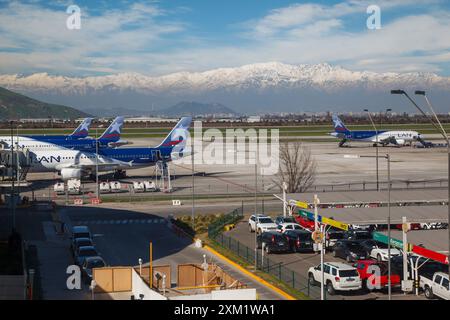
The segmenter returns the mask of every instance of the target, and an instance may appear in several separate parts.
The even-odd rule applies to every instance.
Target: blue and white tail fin
[[[336,132],[341,133],[345,133],[351,131],[347,129],[344,124],[338,116],[333,114],[332,117],[334,127],[335,131]]]
[[[111,124],[99,138],[101,140],[105,140],[116,141],[120,140],[120,137],[122,129],[124,122],[124,118],[123,116],[119,116],[115,118]]]
[[[94,118],[85,118],[81,123],[69,136],[71,138],[77,138],[75,139],[81,138],[85,138],[88,136],[89,132],[89,128],[93,119]]]
[[[177,149],[184,148],[184,147],[189,136],[189,129],[192,121],[192,117],[184,117],[180,119],[180,120],[158,147],[172,147]]]

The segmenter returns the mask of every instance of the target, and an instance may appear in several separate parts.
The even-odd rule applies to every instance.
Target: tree
[[[306,191],[312,184],[315,180],[317,163],[311,155],[310,149],[306,147],[299,141],[289,142],[284,142],[280,147],[280,164],[278,172],[275,179],[273,181],[279,188],[283,189],[283,182],[285,182],[287,186],[287,193],[298,193]]]

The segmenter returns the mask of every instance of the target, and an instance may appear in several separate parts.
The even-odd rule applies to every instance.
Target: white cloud
[[[428,12],[418,15],[403,16],[390,21],[383,21],[382,30],[367,30],[364,23],[358,31],[350,31],[345,28],[346,17],[357,12],[366,17],[366,7],[370,4],[378,4],[384,10],[403,8],[416,2],[412,0],[364,0],[360,1],[352,0],[329,6],[309,3],[294,5],[273,10],[260,19],[245,22],[245,29],[238,29],[236,45],[220,45],[220,40],[214,39],[218,45],[211,46],[208,37],[198,37],[194,34],[187,34],[188,24],[174,20],[170,12],[162,10],[154,3],[139,3],[131,5],[125,10],[107,10],[102,13],[92,12],[82,7],[82,29],[76,32],[65,29],[66,12],[41,7],[37,4],[9,3],[0,13],[0,73],[7,73],[45,71],[58,74],[75,74],[80,75],[100,73],[136,72],[155,75],[180,71],[199,71],[220,67],[230,67],[259,62],[278,61],[289,63],[314,63],[327,62],[358,70],[387,71],[442,71],[441,65],[450,62],[450,12],[444,10]],[[439,0],[423,0],[428,4],[439,3]],[[184,36],[172,39],[168,36],[177,34]]]

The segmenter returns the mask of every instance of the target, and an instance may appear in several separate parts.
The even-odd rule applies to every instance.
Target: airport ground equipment
[[[140,193],[145,192],[145,186],[143,182],[139,181],[133,181],[133,189],[135,193]]]
[[[156,176],[155,174],[156,180],[156,184],[157,188],[158,188],[164,192],[170,192],[172,191],[171,180],[170,170],[169,166],[167,162],[162,160],[156,162]]]
[[[109,183],[107,182],[101,182],[99,185],[100,194],[101,193],[109,193],[111,192],[111,188]]]
[[[121,183],[117,181],[112,181],[109,183],[111,192],[115,192],[116,193],[121,192]]]

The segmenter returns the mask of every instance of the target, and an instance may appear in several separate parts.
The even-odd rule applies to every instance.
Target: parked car
[[[295,217],[296,222],[302,226],[304,228],[308,230],[313,231],[315,230],[315,225],[314,221],[308,220],[310,219],[305,218],[302,216],[299,215]]]
[[[84,262],[84,260],[88,257],[98,256],[99,255],[96,249],[92,246],[81,246],[83,247],[79,247],[75,255],[75,263],[80,266],[82,266]]]
[[[408,254],[408,268],[407,268],[410,279],[414,279],[414,275],[410,273],[411,271],[411,259],[414,266],[419,265],[418,273],[419,277],[424,276],[431,279],[435,272],[448,272],[448,265],[444,264],[434,261],[428,259],[414,254]],[[396,256],[391,259],[391,266],[392,270],[400,275],[403,281],[403,257],[401,254],[400,256]]]
[[[368,239],[360,242],[360,244],[365,250],[368,256],[369,256],[375,259],[380,262],[383,261],[388,261],[388,245],[381,242],[374,240]],[[391,259],[395,256],[400,256],[401,254],[400,250],[391,246]]]
[[[290,216],[285,216],[287,217],[281,216],[277,216],[275,220],[275,222],[278,226],[279,225],[283,223],[296,223],[296,221],[294,217]]]
[[[295,223],[282,223],[277,226],[277,231],[281,232],[282,233],[286,232],[288,230],[304,230],[299,224]]]
[[[375,290],[378,283],[380,289],[388,287],[389,282],[388,271],[388,267],[386,262],[379,262],[372,260],[359,260],[353,265],[357,270],[363,283],[363,287],[367,288],[369,290]],[[391,270],[391,288],[400,286],[401,282],[400,275],[396,273],[392,272],[392,268]],[[378,266],[380,270],[379,276],[373,275],[373,271],[368,273],[368,268],[371,266]],[[371,287],[366,284],[370,281]]]
[[[90,238],[75,238],[72,243],[72,253],[74,257],[79,247],[86,246],[93,246],[92,239]]]
[[[421,230],[422,228],[420,223],[410,223],[410,230]],[[402,230],[402,224],[395,224],[392,229],[395,229]]]
[[[356,268],[348,265],[344,263],[334,262],[324,262],[324,284],[329,295],[334,295],[336,291],[351,291],[360,290],[362,287],[362,282],[358,272]],[[320,264],[315,267],[311,267],[308,271],[308,280],[311,286],[316,285],[321,283],[322,275],[321,266]]]
[[[267,254],[278,252],[282,252],[286,253],[290,251],[289,244],[287,237],[283,235],[276,231],[270,231],[261,233],[257,237],[257,245],[258,249],[261,249],[264,243],[264,249]]]
[[[260,234],[267,231],[275,231],[277,230],[277,226],[269,216],[261,215],[252,215],[249,220],[248,223],[250,233],[251,232],[255,232],[256,231],[259,235]]]
[[[344,237],[344,233],[346,233],[342,230],[336,230],[332,229],[327,232],[326,231],[325,240],[325,247],[327,248],[331,248],[335,245],[337,241],[342,240]]]
[[[362,247],[358,241],[350,240],[338,240],[333,248],[333,256],[342,258],[349,262],[366,259],[367,254],[363,247]]]
[[[350,230],[344,233],[344,239],[353,240],[359,240],[372,239],[372,232],[368,230]]]
[[[82,266],[82,272],[83,276],[88,284],[91,282],[92,278],[92,269],[97,268],[101,268],[106,266],[106,264],[102,257],[98,256],[92,256],[85,258],[83,263]]]
[[[71,247],[72,251],[74,246],[74,241],[78,238],[88,238],[92,240],[92,236],[90,231],[88,227],[86,226],[74,226],[72,229],[72,233],[71,240],[72,240]]]
[[[447,223],[437,222],[432,222],[430,223],[420,223],[420,225],[421,229],[425,230],[436,229],[444,229],[448,228],[448,224]]]
[[[311,237],[311,232],[304,230],[289,230],[284,233],[284,234],[287,238],[289,243],[290,250],[294,252],[313,252],[313,241]]]
[[[441,272],[437,272],[430,278],[423,276],[420,277],[419,286],[424,290],[424,294],[427,299],[432,299],[436,296],[445,300],[450,300],[449,277],[448,273]]]

